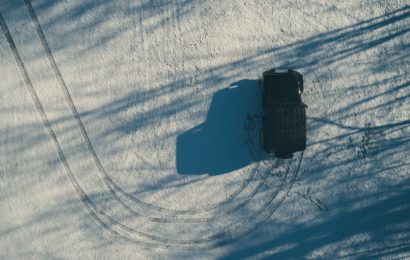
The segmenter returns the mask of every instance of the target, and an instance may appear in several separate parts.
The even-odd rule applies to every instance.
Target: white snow
[[[192,258],[251,259],[272,258],[410,258],[410,7],[405,0],[379,1],[197,1],[187,0],[151,1],[99,1],[1,0],[0,11],[4,19],[0,39],[0,258],[92,258],[99,259]],[[302,98],[308,106],[308,144],[305,152],[295,154],[292,160],[282,161],[267,157],[261,151],[259,140],[261,98],[258,80],[263,71],[273,68],[292,68],[304,74],[305,88]],[[26,77],[30,80],[39,101],[38,105]],[[7,32],[11,36],[17,49],[11,48]],[[25,70],[19,66],[17,51]]]

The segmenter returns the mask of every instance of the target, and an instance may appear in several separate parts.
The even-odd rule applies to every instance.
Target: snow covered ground
[[[406,0],[330,1],[194,1],[190,0],[102,1],[0,0],[0,76],[0,258],[133,258],[256,258],[387,258],[410,257],[410,7]],[[303,100],[308,106],[308,144],[305,152],[295,154],[292,160],[275,160],[262,152],[259,143],[261,96],[258,80],[262,72],[272,68],[293,68],[304,74],[305,86]]]

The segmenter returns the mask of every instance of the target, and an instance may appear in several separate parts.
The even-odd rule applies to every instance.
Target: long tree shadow
[[[410,243],[407,239],[409,232],[410,221],[408,217],[410,214],[410,206],[408,199],[410,195],[409,190],[409,186],[404,185],[392,186],[387,190],[379,191],[384,193],[386,192],[392,195],[366,207],[346,211],[336,215],[321,223],[310,225],[297,225],[290,231],[274,239],[255,246],[251,246],[226,255],[223,259],[234,259],[254,257],[259,255],[258,259],[285,259],[307,257],[313,252],[318,249],[322,249],[322,254],[332,258],[346,257],[359,258],[376,258],[385,257],[402,254],[409,256],[410,247]],[[367,199],[371,199],[378,194],[369,194]],[[394,242],[385,244],[387,238]],[[344,206],[349,207],[353,201],[351,201]],[[345,240],[345,244],[337,244]],[[345,249],[345,253],[341,252]]]
[[[323,93],[335,103],[316,108],[322,114],[310,116],[309,141],[307,149],[312,151],[312,156],[306,155],[308,162],[304,166],[307,173],[303,177],[309,177],[315,181],[326,180],[334,187],[353,182],[356,177],[350,172],[346,178],[333,179],[329,176],[338,176],[338,168],[348,165],[353,168],[358,160],[357,155],[336,160],[339,151],[345,150],[345,139],[353,138],[349,152],[357,148],[368,175],[405,167],[403,152],[398,147],[409,147],[409,135],[403,134],[395,139],[373,141],[383,145],[372,153],[367,139],[379,126],[365,128],[356,123],[346,124],[343,120],[366,115],[371,111],[388,114],[399,111],[404,119],[384,118],[390,125],[408,127],[409,121],[404,112],[409,95],[409,85],[406,72],[409,46],[404,44],[409,32],[406,22],[410,16],[409,5],[396,10],[346,27],[317,34],[282,45],[272,47],[271,43],[256,50],[251,50],[242,58],[227,57],[229,62],[210,66],[202,70],[188,68],[185,74],[169,81],[156,83],[145,90],[132,80],[119,84],[118,88],[134,86],[128,95],[120,95],[94,107],[83,107],[79,114],[88,128],[95,130],[93,143],[99,155],[106,149],[116,153],[125,151],[128,147],[112,146],[106,136],[115,133],[132,134],[144,128],[151,129],[161,120],[168,119],[178,113],[203,105],[203,101],[197,91],[208,88],[215,92],[205,122],[183,133],[177,131],[139,140],[145,144],[154,140],[161,142],[170,138],[177,138],[176,153],[176,164],[178,173],[186,175],[205,174],[212,175],[226,173],[243,167],[258,159],[251,155],[244,130],[249,114],[257,114],[260,107],[256,81],[246,80],[238,82],[236,87],[219,90],[221,86],[237,80],[250,71],[254,75],[272,66],[291,67],[302,70],[307,76],[307,96],[316,101]],[[368,215],[376,216],[376,236],[393,236],[394,232],[377,232],[391,224],[403,222],[408,214],[407,191],[402,191],[399,195],[391,193],[387,194],[388,199],[369,207],[337,215],[321,224],[300,224],[296,229],[268,242],[233,251],[227,257],[237,258],[256,255],[278,245],[296,243],[296,246],[278,253],[268,253],[269,257],[283,258],[305,255],[313,250],[369,230],[370,226],[362,226],[356,223],[364,223]],[[45,35],[53,51],[65,51],[71,39],[82,39],[81,30],[77,30],[75,22],[85,17],[89,19],[85,27],[95,28],[96,33],[102,27],[101,35],[96,35],[82,51],[86,53],[111,41],[134,29],[134,24],[114,30],[110,27],[103,27],[112,17],[105,19],[104,12],[109,12],[111,5],[105,1],[97,1],[90,5],[73,3],[73,8],[50,19],[40,19],[48,28]],[[8,143],[18,141],[25,135],[27,141],[20,150],[29,150],[49,140],[45,134],[29,134],[40,132],[41,125],[34,125],[9,129],[2,127],[1,132],[13,133],[13,139],[9,138],[2,143],[1,153],[8,154]],[[121,14],[129,18],[142,12],[142,19],[160,18],[158,23],[151,24],[148,33],[153,32],[166,24],[166,17],[155,14],[156,6],[150,6],[150,1],[145,5],[140,5]],[[62,126],[67,134],[78,126],[72,122],[72,114],[53,120],[52,124]],[[191,1],[183,1],[178,19],[190,19]],[[175,180],[164,178],[140,191],[149,193]],[[52,1],[44,1],[34,6],[40,15],[45,14],[53,7]],[[104,67],[119,68],[110,64],[111,59],[106,59],[100,64],[89,68],[88,74],[96,73]],[[54,35],[52,24],[62,20],[73,30],[60,31]],[[368,85],[351,83],[344,79],[356,75],[370,80]],[[318,238],[311,234],[322,234],[333,227],[345,225],[351,229],[325,233],[325,239]],[[41,157],[56,158],[55,151],[51,149],[34,155],[32,161]],[[98,127],[101,121],[110,116],[115,123],[103,129]],[[339,107],[328,113],[344,94],[349,99]],[[152,101],[163,97],[168,98],[168,102],[152,107]],[[374,60],[369,61],[359,55],[374,50]],[[161,170],[142,163],[136,169],[141,170],[145,166],[154,174]],[[387,78],[391,69],[403,68],[396,77]],[[2,11],[14,8],[14,1],[2,4]],[[114,73],[112,81],[121,83],[122,73]],[[201,60],[207,58],[193,52],[191,60]],[[79,94],[76,101],[81,105],[87,97]],[[343,86],[330,86],[338,79],[344,80]],[[28,39],[21,47],[29,47],[35,39]],[[367,200],[378,195],[374,193],[356,200]],[[117,170],[120,174],[131,169],[119,166]],[[313,134],[328,131],[328,138]],[[403,239],[403,250],[408,250],[408,240]],[[377,214],[391,210],[389,218]],[[108,85],[104,82],[89,82],[90,85]],[[394,40],[398,40],[393,50],[389,45]],[[129,112],[130,116],[125,120],[121,117]],[[70,91],[81,91],[69,85]],[[375,75],[383,79],[372,79]],[[175,182],[175,188],[182,183]],[[367,88],[368,92],[358,92]],[[56,159],[54,167],[60,163]],[[401,188],[393,185],[391,189]],[[31,185],[43,185],[39,182]],[[380,167],[380,162],[387,164]],[[197,86],[204,87],[191,90]],[[358,218],[358,222],[350,221]]]

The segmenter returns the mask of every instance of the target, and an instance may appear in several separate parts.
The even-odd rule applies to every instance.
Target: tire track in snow
[[[54,59],[36,14],[30,0],[24,0],[24,2],[37,32],[44,50],[53,72],[60,86],[66,100],[79,128],[87,147],[100,173],[102,178],[107,185],[108,189],[111,194],[118,192],[142,206],[161,212],[173,214],[187,214],[194,215],[215,209],[231,201],[235,198],[244,190],[251,180],[252,174],[248,177],[240,187],[240,188],[222,201],[201,210],[178,210],[170,209],[151,204],[134,197],[120,188],[111,178],[103,166],[98,157],[92,144],[85,128],[79,115],[70,93]]]
[[[70,93],[54,59],[40,24],[30,1],[28,0],[24,0],[24,2],[37,32],[44,50],[51,67],[54,75],[60,86],[66,100],[79,128],[83,138],[90,153],[100,173],[102,173],[103,180],[108,184],[110,191],[115,192],[115,190],[121,191],[122,194],[128,194],[127,197],[133,197],[135,201],[143,205],[151,208],[152,206],[155,210],[174,213],[182,212],[180,213],[187,213],[191,211],[179,211],[160,207],[144,202],[125,192],[119,187],[115,183],[109,176],[99,159],[92,144],[85,128],[79,115]]]
[[[0,13],[0,26],[6,39],[20,73],[33,101],[35,107],[38,112],[43,123],[55,146],[59,157],[74,189],[80,200],[89,213],[96,221],[98,223],[112,235],[137,244],[148,247],[153,247],[158,246],[155,244],[128,238],[108,225],[107,221],[114,226],[122,226],[122,224],[114,220],[108,216],[102,211],[98,210],[98,208],[91,200],[79,184],[73,174],[64,154],[54,131],[52,128],[41,103],[29,77],[9,30],[5,22],[1,12]],[[164,247],[168,247],[170,246],[162,245]]]
[[[124,225],[120,224],[123,229],[135,235],[137,235],[163,243],[161,245],[178,247],[187,250],[210,249],[226,245],[227,244],[232,243],[254,231],[256,229],[261,225],[277,210],[288,194],[298,174],[302,160],[303,155],[302,153],[297,167],[290,179],[289,186],[276,204],[271,204],[281,190],[276,191],[271,194],[260,209],[256,211],[250,216],[234,223],[233,223],[223,230],[216,234],[198,239],[191,239],[187,240],[179,239],[165,238],[154,235],[150,235]],[[285,174],[285,178],[287,177],[291,164],[290,162]],[[128,238],[131,242],[136,239],[132,237]],[[103,211],[101,214],[105,214]]]
[[[139,244],[145,246],[157,246],[168,247],[171,245],[166,243],[172,243],[174,247],[175,242],[186,245],[190,245],[213,241],[213,244],[193,247],[193,249],[198,248],[207,249],[225,245],[233,242],[251,232],[268,219],[279,206],[286,196],[283,196],[279,201],[278,205],[274,207],[274,210],[268,210],[267,217],[265,210],[275,198],[279,191],[270,196],[261,209],[253,213],[251,217],[235,223],[231,227],[242,226],[247,227],[241,229],[233,228],[227,229],[217,234],[206,238],[188,241],[163,238],[142,233],[126,226],[116,221],[97,208],[97,207],[90,199],[78,183],[71,171],[57,138],[47,118],[44,110],[32,84],[5,22],[2,16],[0,20],[2,29],[5,35],[18,67],[35,105],[41,117],[43,122],[56,146],[59,157],[63,163],[69,178],[76,192],[84,205],[98,222],[113,235]],[[109,177],[99,160],[78,114],[61,74],[58,69],[44,36],[37,18],[31,5],[30,1],[24,0],[25,3],[38,33],[46,54],[57,80],[62,88],[66,98],[69,102],[70,108],[76,120],[80,127],[81,132],[100,172],[104,174],[103,178],[108,185],[111,194],[115,193],[114,188],[110,185],[114,185],[122,191]],[[130,239],[108,225],[108,223],[123,230],[130,232],[130,231],[148,239],[164,242],[164,244],[159,245],[134,239]],[[299,170],[303,155],[302,152],[300,159],[297,169],[296,169],[286,193],[290,190]],[[261,220],[257,218],[265,213]],[[157,207],[166,211],[170,209]],[[147,204],[155,208],[158,206]],[[253,223],[252,219],[258,219]],[[170,211],[175,213],[174,209]]]
[[[95,209],[97,208],[94,203],[90,200],[88,196],[81,187],[74,176],[71,170],[63,152],[56,136],[47,117],[36,92],[29,77],[9,30],[1,12],[0,13],[0,26],[5,37],[8,43],[13,56],[19,71],[28,90],[35,107],[39,114],[42,121],[56,148],[59,158],[63,164],[64,168],[76,193],[85,207],[89,212],[89,213],[100,225],[110,233],[115,236],[121,236],[118,232],[114,230],[103,221],[96,213]]]

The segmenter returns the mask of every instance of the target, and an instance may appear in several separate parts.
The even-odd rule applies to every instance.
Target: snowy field
[[[314,258],[410,258],[410,6],[407,0],[329,1],[325,0],[307,1],[194,1],[190,0],[104,1],[0,0],[0,258],[163,259]],[[261,93],[258,81],[264,71],[273,68],[292,68],[304,74],[305,90],[302,97],[307,106],[307,147],[304,153],[296,153],[291,160],[275,160],[262,152],[259,137],[261,106]]]

